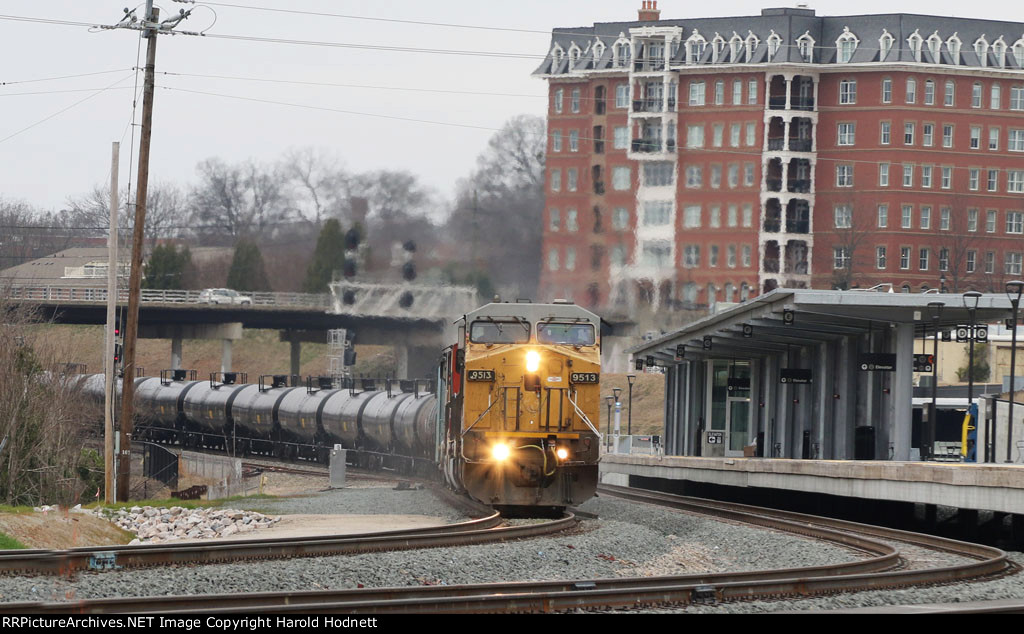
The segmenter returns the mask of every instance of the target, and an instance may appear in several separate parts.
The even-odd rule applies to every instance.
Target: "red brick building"
[[[664,308],[689,309],[742,300],[778,287],[825,288],[892,284],[897,291],[918,292],[932,288],[1001,290],[1003,281],[1021,277],[1024,237],[1024,24],[908,14],[819,17],[810,9],[765,9],[760,16],[661,20],[656,2],[644,0],[638,21],[555,30],[547,59],[535,73],[549,82],[547,181],[541,297],[567,297],[587,306],[627,310],[639,303]]]

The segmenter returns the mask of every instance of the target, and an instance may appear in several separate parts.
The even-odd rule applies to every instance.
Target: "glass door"
[[[727,413],[728,421],[728,443],[727,456],[742,456],[744,446],[750,443],[749,439],[751,403],[749,398],[737,397],[728,399]]]

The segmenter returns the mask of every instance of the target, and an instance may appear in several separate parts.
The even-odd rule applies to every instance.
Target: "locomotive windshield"
[[[488,319],[474,321],[471,326],[470,335],[470,341],[474,343],[503,344],[528,343],[530,334],[530,323],[524,320],[502,320]]]
[[[563,323],[549,323],[538,324],[538,342],[548,344],[567,344],[575,346],[589,346],[595,344],[595,330],[593,325],[577,323],[573,324]]]

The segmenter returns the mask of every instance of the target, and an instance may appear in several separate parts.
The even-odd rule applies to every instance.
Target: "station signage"
[[[976,325],[972,327],[968,325],[960,325],[956,327],[956,341],[959,343],[966,343],[972,340],[979,343],[987,343],[988,339],[988,325]]]
[[[913,371],[918,372],[931,373],[934,369],[934,355],[928,354],[915,354],[914,357]]]
[[[748,378],[732,378],[728,379],[728,384],[727,388],[729,392],[734,392],[738,390],[749,390],[751,384],[749,376]]]
[[[725,440],[725,436],[724,432],[718,431],[707,431],[706,434],[706,441],[708,445],[724,445]]]
[[[785,384],[810,384],[813,382],[812,375],[812,371],[809,369],[789,369],[785,368],[780,370],[780,383]]]
[[[896,365],[897,355],[889,353],[864,353],[859,356],[859,362],[860,370],[870,372],[874,371],[893,372],[896,370]]]

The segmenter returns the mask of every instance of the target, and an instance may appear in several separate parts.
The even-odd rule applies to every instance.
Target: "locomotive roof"
[[[563,303],[552,304],[516,303],[490,303],[466,314],[466,318],[468,322],[481,317],[490,317],[494,318],[507,317],[521,318],[533,323],[541,320],[553,318],[580,319],[588,321],[599,329],[601,324],[600,319],[597,315],[575,304]]]

